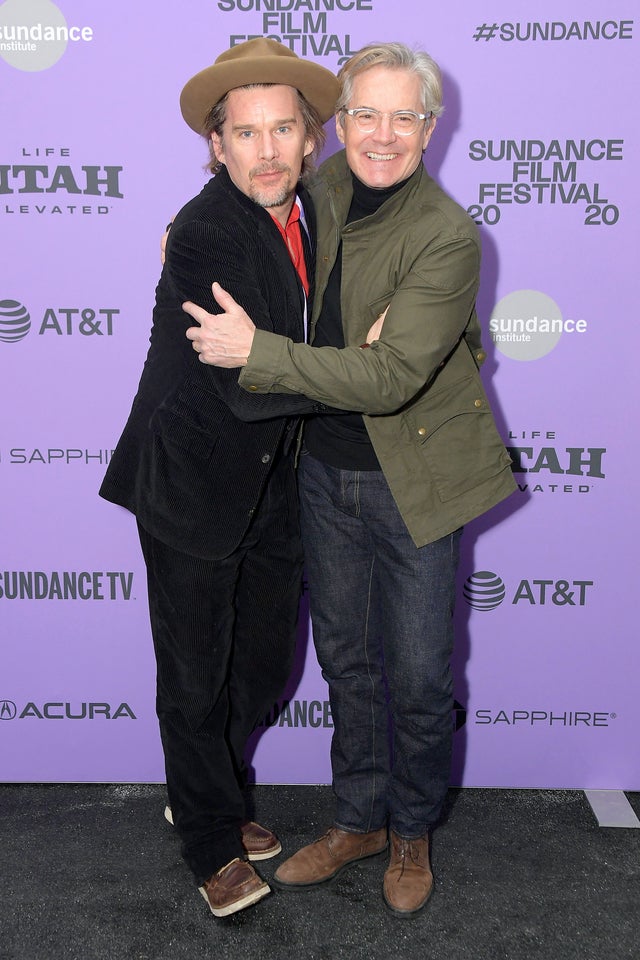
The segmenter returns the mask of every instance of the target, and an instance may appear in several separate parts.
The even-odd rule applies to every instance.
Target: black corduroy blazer
[[[100,496],[133,512],[148,533],[178,550],[207,559],[225,557],[239,544],[249,525],[284,433],[295,429],[299,415],[324,410],[323,405],[300,396],[252,394],[238,387],[238,370],[220,369],[202,364],[184,332],[194,322],[180,307],[188,299],[213,313],[220,312],[210,287],[216,280],[242,305],[257,326],[301,342],[304,338],[302,288],[285,245],[270,215],[236,188],[224,168],[178,214],[170,231],[163,271],[157,289],[150,346],[131,412],[100,489]],[[312,239],[315,220],[311,201],[302,189],[300,193]],[[314,276],[313,252],[307,265],[308,277]]]

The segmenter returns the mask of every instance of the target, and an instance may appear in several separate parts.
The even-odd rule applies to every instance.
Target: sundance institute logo
[[[11,66],[26,73],[46,70],[58,62],[65,52],[69,43],[90,42],[93,38],[93,28],[86,26],[69,26],[59,8],[49,0],[8,0],[0,6],[0,56]]]
[[[559,307],[552,298],[543,293],[533,290],[519,290],[507,295],[496,304],[491,316],[489,324],[490,333],[497,349],[507,357],[520,361],[535,361],[545,356],[557,346],[563,334],[581,334],[586,332],[587,322],[583,319],[564,319]]]
[[[6,299],[0,301],[0,341],[9,342],[16,342],[26,337],[30,330],[31,324],[30,314],[22,304],[14,300]]]

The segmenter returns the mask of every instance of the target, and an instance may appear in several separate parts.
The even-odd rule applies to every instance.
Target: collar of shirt
[[[307,229],[304,220],[304,213],[300,199],[297,195],[284,228],[272,214],[273,220],[285,242],[290,256],[307,296],[309,292],[309,285],[301,234],[301,229]]]

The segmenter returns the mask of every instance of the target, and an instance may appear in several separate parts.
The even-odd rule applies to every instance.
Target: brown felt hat
[[[256,38],[235,46],[221,54],[212,65],[192,77],[183,88],[180,99],[182,115],[189,126],[198,133],[203,133],[204,122],[211,109],[231,89],[253,83],[270,83],[288,85],[298,89],[309,103],[316,109],[324,123],[333,115],[340,88],[337,78],[327,69],[313,62],[299,58],[294,52],[280,42],[265,38]]]

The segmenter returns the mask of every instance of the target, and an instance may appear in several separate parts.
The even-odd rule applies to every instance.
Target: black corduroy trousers
[[[223,559],[204,560],[172,549],[138,527],[147,570],[150,617],[157,664],[157,709],[165,761],[168,796],[185,860],[200,885],[234,857],[244,857],[239,826],[245,821],[243,754],[249,734],[281,694],[292,665],[301,586],[302,560],[295,475],[290,454],[277,459],[247,534],[235,551]]]

